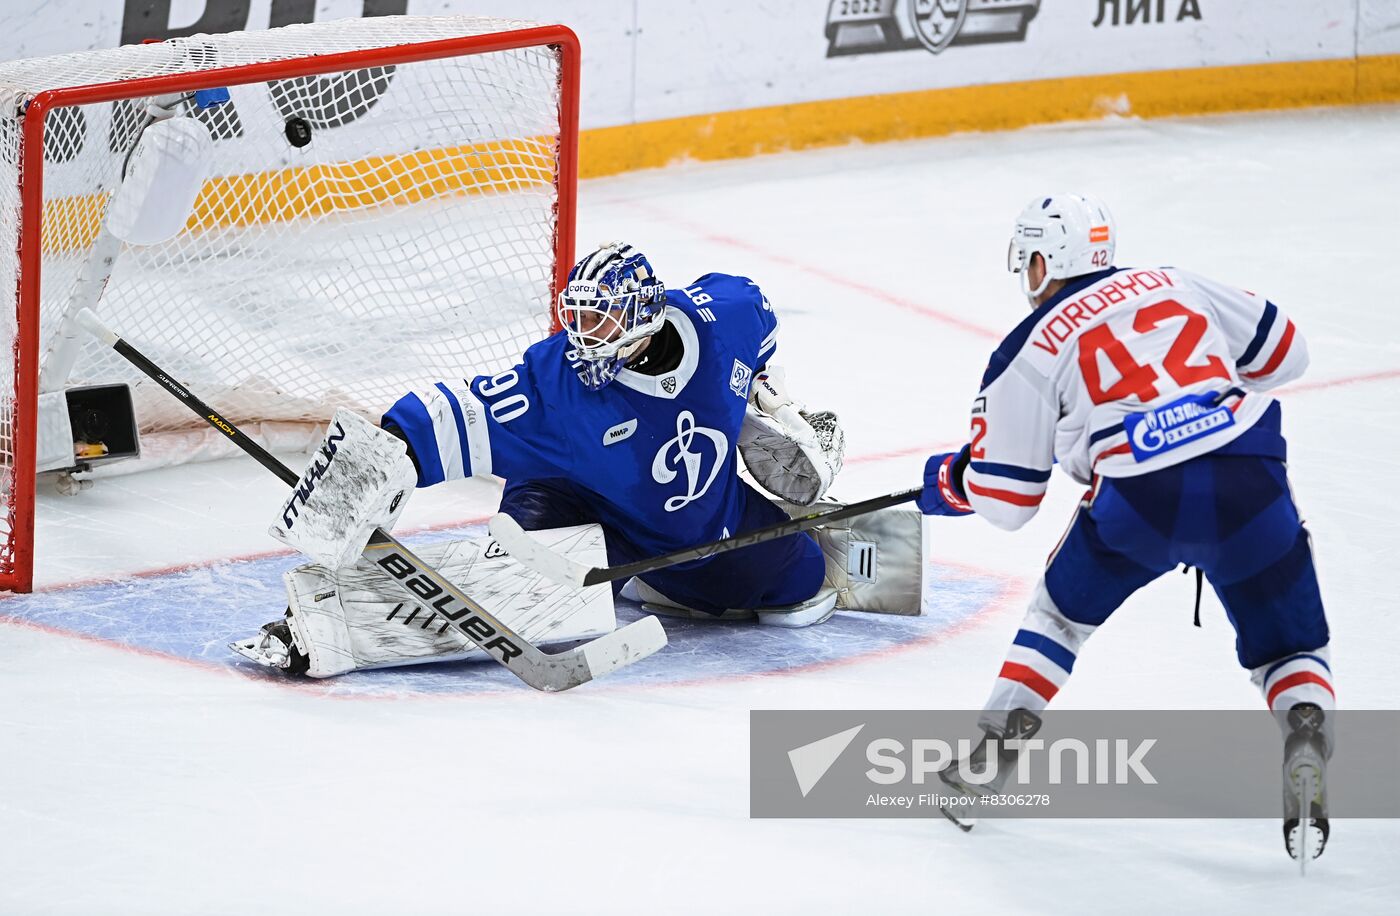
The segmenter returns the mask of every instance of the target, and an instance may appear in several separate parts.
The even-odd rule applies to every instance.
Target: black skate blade
[[[961,818],[955,815],[945,807],[940,807],[941,814],[965,833],[970,832],[976,824],[976,818]]]

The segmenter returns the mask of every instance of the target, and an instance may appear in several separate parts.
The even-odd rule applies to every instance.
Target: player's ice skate
[[[1299,861],[1300,871],[1306,872],[1308,862],[1319,857],[1325,849],[1330,833],[1327,803],[1326,774],[1330,748],[1324,726],[1326,713],[1313,703],[1299,703],[1287,712],[1289,732],[1285,740],[1283,772],[1283,804],[1284,808],[1283,837],[1289,855]]]
[[[999,795],[1016,769],[1019,752],[1017,742],[1033,737],[1041,727],[1041,718],[1027,710],[1017,709],[1007,714],[1005,730],[986,729],[982,739],[965,760],[956,761],[938,772],[939,779],[956,800],[939,806],[943,815],[965,832],[970,831],[977,823],[976,810],[978,799]],[[995,768],[994,776],[984,781],[980,778]]]

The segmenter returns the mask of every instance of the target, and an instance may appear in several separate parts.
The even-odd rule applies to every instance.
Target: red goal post
[[[15,289],[13,319],[0,315],[13,352],[13,379],[0,385],[0,588],[28,592],[34,582],[35,470],[41,361],[130,147],[119,120],[141,110],[132,100],[228,88],[232,105],[201,116],[214,133],[219,157],[185,229],[171,242],[119,255],[98,312],[119,333],[171,366],[173,375],[236,422],[271,419],[323,423],[340,401],[373,415],[413,383],[506,365],[549,326],[550,306],[573,260],[576,199],[579,78],[579,41],[568,27],[453,17],[379,17],[192,38],[0,65],[0,236],[0,250],[13,250],[11,277],[0,262],[0,288]],[[188,423],[140,379],[99,356],[100,346],[83,350],[70,383],[128,382],[143,435]],[[277,146],[287,119],[304,110],[314,133],[305,149]],[[325,328],[340,329],[324,347],[315,335]]]

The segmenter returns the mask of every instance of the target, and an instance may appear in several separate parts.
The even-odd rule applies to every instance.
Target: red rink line
[[[959,441],[955,442],[948,442],[911,446],[893,450],[849,457],[844,459],[843,466],[857,465],[877,462],[916,455],[928,456],[939,452],[954,451],[961,448],[963,442]]]
[[[1296,383],[1284,386],[1273,393],[1288,394],[1301,393],[1366,383],[1400,378],[1400,369],[1389,369],[1353,376]]]
[[[782,669],[738,674],[719,673],[675,681],[620,683],[605,681],[587,685],[588,694],[624,695],[673,688],[715,686],[824,671],[896,656],[942,644],[986,624],[1000,612],[1020,605],[1027,590],[1027,583],[1011,575],[963,563],[939,560],[939,565],[964,571],[970,576],[998,580],[999,590],[974,612],[947,626],[909,640],[843,656]],[[181,656],[19,618],[3,618],[1,624],[67,638],[147,658],[177,663],[186,667],[235,677],[253,684],[266,685],[275,690],[289,690],[319,699],[380,702],[427,701],[456,702],[507,698],[534,703],[558,695],[523,689],[523,685],[510,685],[457,693],[446,692],[398,693],[341,692],[336,688],[334,679],[260,677],[222,663]]]
[[[746,240],[713,232],[701,224],[668,215],[664,221],[710,242],[739,249],[807,275],[818,278],[832,286],[843,288],[949,326],[986,340],[999,341],[1004,337],[1004,333],[984,327],[952,313],[936,309],[881,289],[855,281],[850,278],[764,248]],[[651,218],[655,218],[655,213],[650,207],[643,211]]]

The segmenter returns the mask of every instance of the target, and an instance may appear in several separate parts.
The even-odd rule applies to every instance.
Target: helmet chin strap
[[[1023,292],[1033,306],[1037,305],[1035,301],[1047,288],[1051,280],[1048,269],[1044,271],[1042,281],[1034,290],[1029,287],[1029,263],[1020,272],[1020,284]]]

